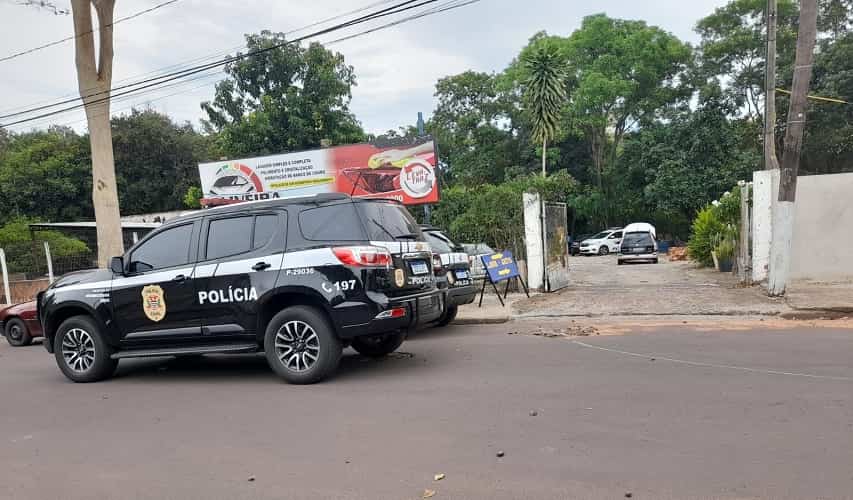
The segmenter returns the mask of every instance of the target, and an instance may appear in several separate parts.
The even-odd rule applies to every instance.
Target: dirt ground
[[[592,316],[645,316],[649,315],[670,316],[693,315],[700,316],[738,316],[742,315],[771,316],[786,312],[790,309],[783,299],[768,298],[758,287],[745,288],[739,286],[733,275],[699,267],[689,262],[671,262],[662,257],[659,264],[635,264],[617,265],[616,256],[573,257],[570,261],[570,286],[556,293],[538,295],[528,300],[521,300],[513,303],[516,318]]]

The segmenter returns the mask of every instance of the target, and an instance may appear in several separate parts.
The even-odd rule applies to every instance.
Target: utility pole
[[[425,135],[425,125],[422,112],[418,112],[417,117],[417,129],[419,137]],[[431,224],[431,206],[427,203],[424,207],[424,224]],[[436,183],[438,183],[438,164],[436,161],[436,173],[435,171],[436,179]]]
[[[797,179],[802,143],[806,120],[807,99],[812,70],[817,27],[817,0],[800,0],[799,26],[792,88],[780,174],[778,199],[773,215],[773,224],[768,286],[768,295],[779,296],[785,293],[789,273]]]
[[[765,170],[771,170],[779,168],[775,147],[775,123],[776,119],[775,98],[776,74],[776,50],[777,16],[777,0],[767,0],[766,24],[767,28],[765,90],[764,137]]]

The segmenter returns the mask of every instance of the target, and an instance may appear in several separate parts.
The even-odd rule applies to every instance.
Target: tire
[[[264,341],[264,349],[267,362],[276,374],[291,384],[310,384],[318,382],[329,376],[337,369],[342,353],[342,344],[336,336],[330,323],[323,313],[314,308],[306,306],[293,306],[285,309],[276,314],[267,326]]]
[[[112,350],[106,342],[103,334],[93,319],[87,316],[74,316],[64,321],[58,329],[54,338],[54,355],[60,369],[66,377],[75,382],[82,383],[94,382],[108,378],[113,374],[119,362],[110,357]],[[81,357],[81,353],[89,354]]]
[[[454,305],[452,306],[448,306],[442,315],[439,319],[433,326],[439,327],[446,326],[454,320],[458,313],[458,306]]]
[[[374,335],[354,338],[352,342],[352,347],[361,355],[372,358],[381,358],[393,352],[401,346],[406,337],[406,333],[402,331],[400,332],[378,335]]]
[[[598,253],[600,256],[604,256],[609,254],[609,247],[606,245],[602,245],[599,249]]]
[[[617,264],[621,266],[622,265],[624,264],[624,261],[620,259],[618,261],[617,259]]]
[[[657,258],[655,258],[652,262],[653,264],[657,264],[659,263],[659,259]]]
[[[5,336],[8,343],[12,346],[17,347],[30,345],[32,342],[32,338],[26,325],[20,318],[12,318],[6,323],[5,332]]]

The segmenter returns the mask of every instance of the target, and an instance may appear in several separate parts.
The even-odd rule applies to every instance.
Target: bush
[[[725,194],[718,203],[708,205],[698,213],[692,224],[692,234],[688,242],[688,250],[690,258],[705,266],[713,265],[712,251],[716,250],[718,246],[723,245],[722,251],[727,252],[731,246],[730,255],[734,255],[738,230],[740,226],[740,192],[737,186],[731,193]]]
[[[12,220],[0,228],[0,248],[3,248],[6,254],[8,268],[10,272],[20,272],[28,274],[39,274],[45,272],[46,264],[42,242],[47,241],[50,246],[53,259],[88,254],[89,250],[85,243],[77,239],[65,235],[57,231],[38,231],[34,242],[29,229],[29,224],[38,221],[24,217],[20,217]]]
[[[519,258],[525,256],[522,194],[529,189],[537,190],[546,201],[566,202],[576,189],[575,180],[564,170],[545,178],[531,175],[496,185],[485,184],[475,188],[456,186],[442,191],[442,199],[432,212],[432,223],[448,231],[450,237],[458,243],[475,243],[484,242],[497,250],[509,249]]]

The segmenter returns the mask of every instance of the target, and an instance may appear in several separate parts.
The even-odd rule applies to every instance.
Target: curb
[[[499,317],[495,318],[458,318],[451,322],[452,325],[473,325],[496,324],[501,324],[506,323],[510,321],[510,317]]]
[[[780,318],[788,320],[808,320],[825,319],[832,320],[848,318],[853,316],[853,310],[847,309],[825,309],[815,308],[813,309],[798,309],[780,314]]]

